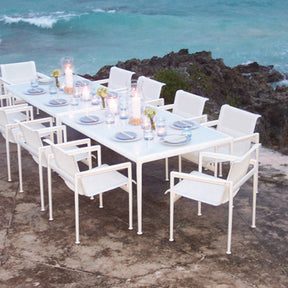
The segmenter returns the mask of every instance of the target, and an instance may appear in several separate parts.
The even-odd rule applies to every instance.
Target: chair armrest
[[[160,98],[158,99],[157,99],[145,101],[145,104],[148,104],[154,106],[161,107],[163,106],[165,102],[164,103],[164,98]]]
[[[251,139],[251,142],[258,143],[259,143],[259,133],[255,133],[251,134],[235,138],[233,140],[234,143],[237,142],[245,141]]]
[[[201,161],[202,163],[202,159],[206,157],[207,158],[212,158],[216,160],[220,160],[233,161],[240,159],[240,157],[235,155],[219,153],[215,152],[209,152],[201,151],[203,152],[199,152],[199,166]]]
[[[220,120],[212,120],[214,121],[210,121],[200,124],[203,126],[208,127],[217,126],[219,121]]]
[[[64,148],[66,147],[73,146],[81,145],[85,145],[85,144],[89,146],[91,145],[91,139],[87,138],[83,139],[75,140],[72,141],[61,143],[56,146],[63,148],[61,147],[65,147]]]
[[[67,151],[67,154],[71,155],[75,155],[91,152],[95,152],[95,151],[99,153],[101,153],[101,146],[99,145],[92,145],[94,146],[80,147],[76,149],[70,150]]]
[[[184,179],[197,181],[201,182],[210,183],[221,185],[232,185],[232,182],[227,180],[215,177],[205,177],[204,173],[203,176],[198,174],[198,175],[187,173],[172,171],[170,174],[171,178],[171,182],[174,183],[174,178]]]
[[[100,84],[101,85],[109,82],[109,78],[105,78],[107,79],[95,80],[97,81],[92,81],[92,83]]]
[[[96,167],[92,169],[86,171],[82,171],[75,174],[75,177],[80,178],[84,176],[94,175],[112,171],[117,171],[126,169],[131,170],[131,163],[129,162],[124,162],[124,163],[112,165],[107,166],[98,168],[99,167]]]
[[[33,112],[33,108],[32,106],[28,106],[28,104],[22,104],[18,105],[15,105],[4,107],[3,108],[7,114],[11,114],[19,112],[31,112],[31,113]]]
[[[204,114],[202,115],[189,118],[186,119],[189,120],[196,121],[200,123],[202,124],[200,125],[207,126],[205,125],[207,122],[207,114]]]
[[[44,118],[35,119],[28,121],[27,122],[26,120],[25,125],[32,125],[37,123],[38,124],[49,123],[51,127],[53,124],[53,118],[51,117],[46,117]]]
[[[11,82],[8,81],[3,79],[4,78],[0,77],[0,83],[3,85],[11,85]]]
[[[165,104],[167,105],[163,105],[159,107],[159,109],[167,111],[165,110],[172,110],[174,106],[174,104]]]

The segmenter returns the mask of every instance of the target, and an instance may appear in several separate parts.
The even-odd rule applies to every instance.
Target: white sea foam
[[[45,15],[33,13],[23,16],[10,16],[4,15],[1,19],[0,17],[0,21],[2,21],[6,24],[10,24],[25,23],[39,27],[48,29],[53,28],[54,25],[60,20],[65,20],[67,21],[73,17],[78,16],[80,15],[72,14],[73,13],[65,14],[64,12],[58,11],[52,14],[46,15]]]
[[[116,10],[114,9],[110,9],[106,10],[98,8],[96,9],[91,10],[96,13],[116,13]]]

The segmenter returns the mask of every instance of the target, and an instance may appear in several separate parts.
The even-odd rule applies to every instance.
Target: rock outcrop
[[[170,70],[185,75],[185,90],[189,90],[196,94],[210,98],[206,110],[206,112],[216,118],[221,106],[226,103],[261,115],[257,128],[261,136],[261,142],[267,146],[275,148],[284,152],[288,152],[288,87],[284,86],[278,86],[274,89],[271,84],[284,79],[284,76],[273,68],[273,66],[262,66],[255,62],[247,65],[240,65],[233,68],[226,66],[222,59],[213,59],[211,53],[205,51],[189,54],[188,49],[183,49],[176,53],[172,52],[162,57],[154,57],[142,60],[137,59],[133,59],[122,62],[118,62],[116,66],[136,72],[135,78],[141,75],[155,78],[164,81],[158,77],[161,71]],[[94,76],[84,75],[85,77],[96,80],[108,77],[111,66],[103,66]],[[169,88],[169,83],[163,81],[167,84],[163,90],[163,96],[167,104],[174,100],[166,99],[165,93]]]

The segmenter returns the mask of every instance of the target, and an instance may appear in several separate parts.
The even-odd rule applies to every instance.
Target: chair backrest
[[[20,128],[22,132],[26,145],[27,145],[33,150],[37,153],[38,153],[38,148],[43,147],[43,143],[41,139],[41,137],[37,130],[35,130],[30,127],[24,123],[19,123]]]
[[[35,62],[33,61],[29,61],[27,62],[23,62],[6,64],[2,64],[0,65],[2,77],[3,79],[11,84],[21,84],[26,83],[31,81],[31,79],[36,77],[37,75]]]
[[[63,150],[63,149],[52,144],[51,143],[51,148],[54,155],[56,164],[58,168],[59,169],[63,171],[63,172],[67,174],[74,179],[74,175],[79,172],[79,169],[77,161],[75,156],[71,155],[70,155]],[[60,174],[61,174],[59,170],[58,172]]]
[[[9,124],[9,121],[6,113],[5,112],[5,108],[7,107],[1,107],[0,110],[0,125],[3,129],[4,132],[5,128],[5,125]]]
[[[175,96],[173,108],[172,113],[173,113],[186,118],[197,117],[202,115],[204,110],[205,102],[209,99],[192,93],[181,90],[177,90]]]
[[[227,178],[228,181],[232,181],[233,185],[237,184],[240,180],[244,178],[248,171],[250,161],[256,148],[252,146],[240,159],[232,162],[230,168]],[[221,202],[225,203],[229,201],[229,193],[228,189],[225,189],[225,191],[223,194]],[[233,197],[236,195],[239,189],[235,190],[234,191]]]
[[[257,120],[261,116],[238,108],[233,107],[225,103],[221,108],[218,121],[217,130],[224,133],[234,137],[234,138],[253,134],[254,132]],[[238,155],[242,155],[248,151],[251,146],[251,141],[249,140],[247,141],[242,141],[233,145],[233,154]]]
[[[165,84],[155,80],[149,78],[144,76],[140,76],[137,81],[137,91],[139,88],[139,93],[140,93],[144,101],[146,101],[155,100],[160,98],[161,90],[162,88]]]
[[[109,89],[117,89],[130,88],[131,84],[131,80],[132,76],[135,72],[130,71],[114,66],[112,67],[111,67],[109,75],[108,86]]]

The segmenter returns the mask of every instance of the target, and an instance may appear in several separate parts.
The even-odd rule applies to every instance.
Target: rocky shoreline
[[[262,66],[255,62],[247,65],[239,65],[232,68],[225,65],[223,59],[213,59],[211,53],[204,51],[190,54],[188,49],[183,49],[176,53],[172,52],[162,57],[154,57],[142,60],[137,59],[133,59],[122,62],[118,62],[116,66],[135,72],[135,79],[142,75],[153,78],[166,83],[163,90],[162,96],[167,104],[173,102],[175,91],[179,89],[183,89],[209,98],[209,102],[205,109],[212,119],[216,119],[221,106],[225,103],[262,115],[256,129],[260,134],[262,144],[288,155],[288,87],[273,85],[277,88],[273,88],[271,84],[283,80],[286,76],[275,70],[273,66]],[[82,75],[85,77],[94,80],[102,79],[108,77],[111,66],[104,66],[94,75]]]

